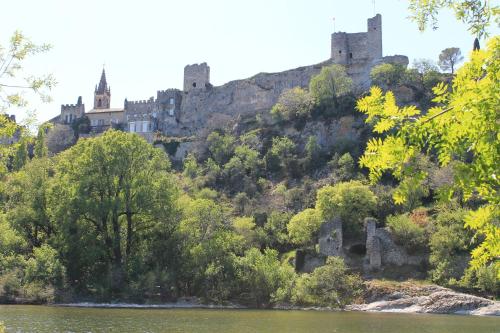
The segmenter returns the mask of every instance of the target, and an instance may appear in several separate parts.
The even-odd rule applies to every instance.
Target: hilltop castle
[[[357,33],[334,32],[331,37],[331,58],[318,64],[276,73],[260,73],[248,79],[232,81],[217,87],[210,85],[210,67],[205,63],[189,65],[184,68],[184,79],[183,90],[171,89],[157,91],[156,98],[151,97],[147,100],[137,101],[124,101],[123,108],[111,108],[111,90],[107,83],[104,68],[99,82],[94,91],[94,108],[86,112],[80,96],[74,105],[61,105],[61,114],[51,121],[68,125],[85,116],[89,119],[92,133],[98,133],[113,127],[140,134],[151,142],[156,132],[168,136],[190,136],[198,134],[200,130],[217,126],[240,116],[250,116],[269,111],[276,102],[283,91],[296,87],[307,87],[311,78],[319,73],[322,67],[332,64],[340,64],[345,66],[355,85],[362,89],[369,87],[370,81],[369,73],[372,67],[383,62],[408,64],[408,58],[404,56],[383,57],[382,48],[382,17],[379,13],[375,17],[367,19],[367,32]]]

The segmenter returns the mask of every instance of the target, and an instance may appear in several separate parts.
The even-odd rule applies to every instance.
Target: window
[[[343,51],[339,50],[339,54],[343,53],[341,52]]]
[[[170,98],[169,100],[169,104],[172,104],[170,105],[174,104],[174,98]]]
[[[192,86],[195,87],[196,87],[196,82],[193,82]]]
[[[351,60],[353,58],[353,54],[351,53],[349,55]]]
[[[136,131],[136,126],[135,122],[129,122],[129,132],[133,132],[132,133]]]
[[[68,117],[68,115],[65,115],[65,123],[68,123],[69,122]]]
[[[148,132],[148,129],[149,121],[143,121],[142,124],[142,132]]]
[[[98,122],[98,126],[103,126],[104,124],[104,119],[99,119]]]
[[[170,116],[174,116],[174,108],[170,108],[172,109],[169,109],[169,114]]]
[[[98,124],[96,119],[92,119],[91,122],[91,126],[97,126],[97,124]]]
[[[102,101],[100,98],[98,101],[98,105],[96,106],[101,107],[102,105]]]

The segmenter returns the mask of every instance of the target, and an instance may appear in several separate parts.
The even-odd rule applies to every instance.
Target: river
[[[76,308],[45,306],[0,305],[0,321],[4,321],[8,332],[25,333],[29,332],[44,333],[83,332],[87,333],[108,332],[118,332],[122,333],[137,332],[161,333],[166,332],[215,332],[219,333],[232,332],[240,333],[253,332],[268,332],[277,333],[281,332],[300,333],[311,332],[362,333],[457,333],[466,332],[481,333],[500,332],[500,318],[468,316],[379,313],[310,311],[250,310],[170,309],[122,309]]]

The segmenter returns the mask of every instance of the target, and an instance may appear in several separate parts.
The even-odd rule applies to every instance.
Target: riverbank
[[[482,316],[500,316],[500,302],[481,297],[463,293],[432,284],[428,284],[418,281],[397,282],[391,281],[374,280],[365,282],[365,292],[357,304],[348,305],[344,310],[349,311],[392,313],[405,313],[452,314]],[[144,304],[120,302],[113,303],[85,302],[55,303],[50,305],[60,307],[136,309],[254,309],[251,307],[242,305],[235,302],[229,302],[222,304],[211,303],[207,304],[197,297],[181,297],[175,302],[156,304]],[[282,310],[298,310],[333,311],[338,309],[323,307],[305,307],[288,304],[277,304],[271,309]],[[18,304],[29,304],[25,301]]]
[[[376,312],[407,313],[450,314],[488,316],[500,316],[500,302],[477,296],[458,292],[450,289],[435,285],[409,282],[398,283],[379,281],[368,281],[363,304],[354,304],[347,306],[347,310],[355,311]]]
[[[485,316],[500,316],[500,302],[476,296],[456,292],[446,288],[432,285],[417,288],[405,289],[384,295],[380,299],[374,298],[368,303],[348,305],[344,310],[351,311],[374,312],[405,313],[450,314]],[[92,303],[88,302],[78,303],[54,304],[55,306],[68,307],[95,308],[119,308],[155,309],[252,309],[236,303],[220,304],[203,304],[199,299],[192,297],[190,298],[183,298],[174,303],[156,304],[105,303]],[[325,311],[332,311],[337,309],[321,307],[303,307],[286,304],[282,304],[272,307],[272,309],[283,310],[302,310]]]

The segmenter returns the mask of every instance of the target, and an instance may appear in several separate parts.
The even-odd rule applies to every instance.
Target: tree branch
[[[427,119],[422,122],[422,123],[426,123],[452,110],[453,108],[454,107],[451,107],[447,108],[438,113]]]

